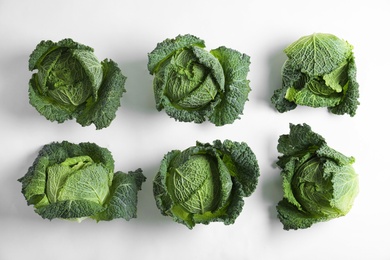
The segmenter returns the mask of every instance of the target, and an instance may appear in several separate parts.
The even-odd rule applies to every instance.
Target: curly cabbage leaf
[[[153,190],[157,206],[163,215],[169,216],[175,221],[185,225],[191,229],[197,224],[208,224],[212,222],[222,222],[227,225],[233,224],[243,209],[244,202],[243,198],[252,195],[257,185],[260,172],[257,160],[251,149],[244,143],[233,142],[227,139],[223,142],[216,140],[213,144],[196,142],[196,146],[190,147],[183,151],[175,150],[168,152],[161,162],[159,171],[156,175],[153,184]]]
[[[57,218],[81,221],[88,217],[97,221],[107,221],[118,218],[129,220],[136,217],[137,208],[137,194],[146,179],[142,173],[141,169],[129,173],[118,172],[114,173],[114,161],[110,152],[105,148],[100,147],[93,143],[85,143],[75,144],[64,141],[60,143],[56,142],[45,145],[39,152],[38,156],[26,174],[18,180],[22,183],[22,192],[28,205],[34,205],[35,210],[42,218],[51,219]]]
[[[29,70],[32,71],[36,70],[29,82],[29,94],[30,104],[35,107],[37,111],[51,121],[56,121],[60,123],[75,118],[80,125],[85,126],[94,124],[98,130],[109,126],[114,118],[117,110],[120,106],[120,99],[125,91],[124,87],[126,79],[122,74],[118,66],[115,62],[106,59],[101,62],[95,56],[92,48],[78,43],[70,39],[65,39],[56,43],[51,41],[42,41],[37,45],[35,50],[31,53],[29,61]]]
[[[277,165],[282,169],[281,174],[283,181],[283,186],[284,196],[277,206],[278,217],[282,223],[285,230],[309,228],[315,223],[329,220],[346,215],[352,207],[359,190],[358,177],[352,165],[355,160],[353,157],[348,157],[328,146],[324,138],[311,130],[310,126],[306,124],[300,125],[296,125],[290,124],[290,133],[279,137],[277,150],[284,155],[278,157]]]
[[[282,70],[282,88],[275,90],[271,100],[277,110],[282,113],[295,109],[299,105],[313,107],[327,107],[330,112],[338,115],[347,114],[354,117],[359,103],[359,86],[356,80],[356,68],[352,45],[345,41],[331,34],[317,33],[302,37],[290,45],[284,50],[288,58],[284,64]]]
[[[153,84],[157,110],[160,111],[164,109],[169,116],[179,121],[201,123],[207,120],[218,126],[232,123],[241,116],[250,91],[249,82],[247,75],[249,71],[250,57],[230,48],[222,47],[209,51],[205,50],[204,41],[194,36],[188,34],[178,36],[174,39],[169,39],[157,44],[156,48],[148,55],[148,70],[154,77]]]

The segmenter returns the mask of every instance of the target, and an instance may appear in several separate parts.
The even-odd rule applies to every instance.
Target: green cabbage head
[[[282,87],[274,92],[271,100],[275,107],[280,112],[285,112],[294,109],[299,105],[313,107],[327,107],[331,113],[340,115],[344,114],[355,115],[359,103],[358,99],[359,95],[359,86],[356,80],[356,68],[352,45],[345,41],[331,34],[319,33],[314,34],[302,37],[290,45],[284,50],[288,58],[284,64],[282,71]]]
[[[230,48],[222,47],[209,51],[205,50],[204,41],[194,36],[188,35],[178,35],[175,39],[167,39],[159,44],[149,55],[148,70],[154,77],[153,84],[157,111],[165,110],[167,114],[179,121],[201,123],[207,120],[218,126],[233,123],[242,113],[250,91],[249,82],[246,78],[249,71],[250,57]]]
[[[243,209],[244,202],[243,198],[251,195],[257,186],[260,170],[255,156],[251,149],[244,143],[233,142],[229,140],[222,142],[217,140],[210,144],[205,144],[197,142],[195,146],[188,148],[184,151],[174,150],[166,154],[161,163],[160,169],[155,177],[153,185],[154,194],[157,206],[163,215],[169,216],[175,221],[185,225],[191,229],[198,223],[207,224],[211,222],[223,222],[227,225],[233,224]]]
[[[56,121],[60,123],[70,119],[76,118],[77,122],[83,126],[87,126],[93,123],[97,129],[107,128],[115,117],[116,112],[120,105],[120,99],[125,91],[124,85],[127,78],[122,74],[116,63],[110,60],[99,61],[95,55],[92,48],[78,43],[70,39],[65,39],[56,43],[51,41],[42,41],[37,45],[35,50],[31,53],[29,61],[29,70],[32,71],[36,70],[29,82],[29,94],[30,104],[36,108],[38,112],[51,121]]]
[[[144,176],[141,169],[129,173],[118,172],[114,173],[114,161],[110,152],[105,148],[100,147],[93,143],[85,143],[75,144],[64,141],[60,143],[55,142],[45,145],[40,151],[38,156],[24,177],[18,179],[22,184],[22,192],[28,205],[34,205],[35,210],[42,218],[51,220],[56,218],[81,221],[88,217],[97,221],[107,221],[118,218],[130,219],[136,217],[137,208],[137,194],[146,178]]]
[[[352,207],[359,190],[358,177],[352,165],[355,160],[353,157],[348,157],[329,147],[326,143],[323,137],[313,132],[308,124],[298,125],[290,124],[290,133],[287,135],[281,135],[279,139],[278,151],[283,154],[276,163],[282,170],[284,198],[278,203],[277,208],[278,216],[283,225],[285,230],[294,229],[302,229],[310,227],[314,223],[326,221],[346,215]]]

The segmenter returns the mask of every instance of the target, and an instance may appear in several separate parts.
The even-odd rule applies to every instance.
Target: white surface
[[[386,0],[356,1],[333,0],[329,1],[258,1],[199,0],[195,1],[166,0],[108,1],[0,0],[0,145],[0,260],[27,259],[190,259],[376,259],[390,259],[389,244],[389,190],[390,176],[388,168],[389,142],[389,47],[388,34],[390,2]],[[15,180],[24,175],[44,143],[63,140],[79,143],[86,141],[94,142],[111,150],[116,161],[116,170],[127,171],[141,167],[148,179],[139,194],[138,217],[128,222],[120,220],[96,223],[92,221],[85,221],[79,224],[60,220],[45,221],[27,205],[20,191],[21,185]],[[201,125],[177,122],[155,109],[152,88],[152,77],[146,69],[147,55],[162,40],[186,33],[195,35],[205,40],[207,50],[223,45],[251,55],[251,70],[249,74],[252,89],[242,117],[232,125],[217,127],[207,123]],[[173,149],[184,149],[195,144],[196,140],[207,142],[225,138],[248,143],[256,154],[261,170],[258,188],[252,196],[246,199],[244,209],[234,225],[226,226],[220,223],[213,223],[207,226],[197,225],[192,231],[161,215],[155,205],[152,190],[152,181],[164,154]],[[109,128],[98,131],[92,126],[84,128],[72,121],[59,124],[47,121],[29,104],[27,90],[31,73],[27,69],[28,56],[41,39],[57,41],[68,37],[92,47],[99,59],[110,58],[117,62],[128,79],[126,83],[126,92],[116,118]],[[360,193],[353,208],[347,216],[329,222],[316,224],[309,229],[296,231],[284,231],[276,215],[275,206],[282,196],[279,170],[273,166],[278,155],[276,146],[279,135],[287,133],[289,122],[310,124],[313,130],[324,136],[331,147],[356,158],[355,168],[360,177]],[[347,40],[354,46],[360,87],[360,105],[355,117],[332,115],[325,109],[298,108],[285,114],[278,114],[269,102],[272,92],[281,85],[280,68],[285,59],[282,49],[300,37],[315,32],[329,32]]]

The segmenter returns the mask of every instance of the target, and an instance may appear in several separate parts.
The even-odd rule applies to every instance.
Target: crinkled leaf
[[[312,131],[310,126],[305,123],[301,125],[300,124],[296,125],[292,124],[289,125],[290,130],[289,134],[281,135],[278,140],[277,150],[285,156],[299,156],[308,152],[313,152],[317,150],[319,146],[325,143],[325,139],[320,135]]]
[[[104,75],[103,80],[98,93],[98,97],[96,101],[87,102],[81,113],[77,115],[77,122],[84,126],[89,125],[93,123],[96,127],[96,129],[101,129],[109,126],[116,116],[116,112],[120,106],[120,99],[125,91],[126,93],[125,86],[126,77],[122,73],[116,63],[110,60],[104,60],[102,63],[103,71]]]
[[[334,208],[336,208],[340,211],[340,215],[344,215],[348,213],[352,207],[355,199],[359,192],[359,183],[358,176],[351,165],[336,165],[327,163],[329,164],[325,164],[325,171],[329,173],[335,173],[332,180],[334,192],[333,197],[331,204]]]
[[[158,44],[156,48],[148,55],[149,60],[148,65],[149,72],[154,76],[153,84],[157,110],[164,110],[169,116],[179,121],[201,123],[208,120],[218,126],[231,123],[241,115],[250,90],[249,82],[246,78],[249,70],[250,61],[248,56],[237,51],[223,47],[218,48],[209,52],[204,49],[204,41],[192,35],[179,36],[174,39],[168,39]]]
[[[343,114],[355,115],[359,104],[358,100],[359,94],[358,85],[356,81],[356,68],[353,53],[353,46],[331,34],[316,33],[308,36],[303,37],[291,44],[285,49],[288,59],[284,64],[282,70],[282,86],[273,93],[271,100],[277,111],[281,113],[294,109],[298,105],[314,107],[327,107],[331,113],[342,115]]]
[[[29,84],[29,91],[30,103],[44,116],[49,120],[61,123],[67,120],[75,118],[82,126],[86,126],[95,123],[97,129],[107,127],[115,117],[115,113],[119,106],[119,101],[124,91],[124,83],[126,79],[121,73],[116,64],[111,61],[104,60],[101,64],[95,56],[92,48],[78,43],[70,39],[65,39],[59,42],[45,41],[41,41],[30,55],[29,64],[29,69],[33,70],[37,68],[38,72],[33,74]],[[105,100],[98,100],[103,97]]]
[[[68,200],[64,201],[59,201],[55,203],[52,203],[44,207],[36,208],[35,211],[43,218],[53,220],[51,219],[59,218],[73,220],[79,220],[83,218],[92,216],[104,210],[103,206],[97,203],[91,201],[85,200]]]
[[[104,73],[102,65],[94,54],[93,52],[86,50],[74,49],[73,51],[72,49],[72,54],[77,60],[81,65],[84,71],[87,75],[90,82],[90,86],[92,89],[93,96],[96,100],[98,97],[98,91],[103,79],[103,73]]]
[[[215,85],[211,75],[208,75],[199,86],[198,88],[191,92],[191,94],[183,98],[179,101],[176,103],[181,107],[191,109],[196,109],[203,106],[205,104],[215,99],[219,92]],[[188,112],[191,113],[191,111]]]
[[[284,51],[292,63],[292,66],[311,76],[317,76],[329,73],[340,66],[351,54],[353,47],[345,41],[340,39],[334,35],[321,33],[314,33],[314,34],[302,37],[288,46]]]
[[[324,217],[318,217],[310,215],[303,211],[298,210],[294,205],[289,203],[285,198],[278,203],[277,207],[278,217],[282,223],[285,230],[295,229],[293,230],[308,228],[314,224],[318,222],[325,221],[328,219]]]
[[[345,114],[350,114],[348,115],[353,116],[356,114],[357,108],[360,103],[358,100],[359,96],[359,85],[356,79],[356,67],[355,60],[352,55],[348,63],[348,72],[347,70],[348,78],[348,83],[344,86],[343,90],[344,96],[340,103],[336,106],[329,108],[332,113],[340,115]]]
[[[62,123],[67,120],[72,119],[75,110],[74,107],[66,106],[67,105],[53,103],[52,98],[44,96],[37,93],[38,86],[37,81],[37,74],[34,74],[29,83],[29,102],[39,113],[52,122],[55,121]]]
[[[158,68],[159,65],[173,53],[178,50],[188,47],[193,46],[205,47],[204,41],[199,38],[192,35],[187,34],[185,35],[180,35],[173,39],[167,39],[162,42],[158,43],[156,47],[152,52],[148,54],[148,69],[151,74],[154,74]]]
[[[92,52],[94,51],[94,49],[90,47],[76,42],[71,39],[67,38],[62,40],[58,42],[54,42],[49,40],[46,41],[44,40],[39,43],[34,50],[30,55],[29,60],[29,70],[31,71],[37,68],[37,65],[41,63],[41,62],[45,57],[45,56],[49,54],[53,51],[60,48],[68,48],[75,49],[84,50]]]
[[[338,93],[343,91],[344,85],[348,83],[348,72],[347,74],[348,62],[346,61],[343,63],[337,68],[331,72],[327,74],[326,73],[323,77],[325,84]]]
[[[213,142],[214,147],[221,151],[223,155],[222,158],[224,161],[230,172],[230,174],[240,182],[245,198],[251,195],[257,187],[258,179],[260,175],[260,170],[257,159],[255,155],[249,146],[244,142],[235,142],[228,140],[221,142],[217,140]]]
[[[191,229],[198,223],[207,224],[218,221],[224,222],[226,224],[232,224],[241,212],[244,204],[243,197],[249,196],[254,190],[257,184],[259,174],[259,169],[256,158],[248,146],[244,143],[238,143],[227,140],[223,143],[217,139],[213,144],[205,144],[197,142],[196,146],[190,147],[182,152],[177,150],[172,151],[166,154],[161,162],[160,169],[155,178],[153,184],[153,190],[157,206],[163,215],[171,216],[174,221],[184,224]],[[200,206],[194,199],[194,195],[200,199],[204,199],[210,196],[216,196],[211,200],[206,200],[212,202],[212,206],[209,211],[202,205],[199,207],[206,210],[192,211],[193,205]],[[174,186],[170,179],[175,174],[174,170],[178,170],[178,180]],[[204,171],[210,171],[210,174],[217,174],[216,179],[211,180]],[[214,187],[203,186],[207,183],[214,183]],[[181,201],[191,202],[190,207]],[[204,188],[211,190],[209,192],[205,192]],[[177,188],[176,192],[171,190]],[[208,169],[209,166],[213,166],[212,168]]]
[[[37,204],[41,205],[44,204],[48,204],[48,200],[45,192],[46,190],[46,169],[49,164],[49,159],[44,157],[40,157],[36,159],[31,167],[29,167],[28,171],[25,176],[17,180],[22,183],[22,192],[26,200],[28,205],[34,204],[33,205]]]
[[[249,84],[249,80],[247,80],[247,75],[249,71],[250,57],[235,50],[224,47],[220,47],[210,52],[218,59],[222,66],[225,78],[225,91],[219,95],[221,102],[215,107],[209,120],[218,126],[232,123],[242,115],[243,113],[245,103],[248,99],[248,95],[251,90]]]
[[[134,172],[122,173],[124,172],[116,172],[110,189],[110,194],[105,205],[105,210],[94,217],[97,221],[104,220],[110,220],[118,218],[124,218],[125,220],[129,220],[137,216],[137,211],[138,191],[141,190],[142,183],[147,179],[142,173],[143,170],[139,169]]]
[[[311,130],[310,126],[306,124],[300,125],[296,125],[290,124],[290,133],[287,135],[280,135],[278,143],[278,151],[284,155],[278,157],[277,165],[281,168],[282,184],[284,196],[277,206],[278,216],[283,225],[285,230],[292,229],[308,228],[314,223],[328,220],[345,215],[350,209],[357,194],[358,187],[357,176],[351,165],[356,160],[352,157],[348,157],[337,151],[329,147],[326,143],[324,138]]]
[[[127,220],[135,216],[137,199],[137,192],[141,187],[141,183],[146,180],[140,169],[133,173],[126,174],[119,172],[113,175],[114,161],[109,150],[98,146],[93,143],[85,143],[75,144],[64,141],[60,143],[56,142],[45,145],[40,151],[33,164],[22,178],[18,179],[22,184],[22,192],[29,206],[33,204],[38,214],[47,219],[60,218],[72,219],[80,221],[87,217],[98,220],[111,220],[115,218],[123,218]]]
[[[306,86],[302,89],[298,90],[294,88],[289,88],[286,93],[285,99],[298,105],[301,105],[313,107],[332,107],[340,103],[341,99],[342,99],[342,95],[335,94],[333,90],[325,85],[325,84],[316,80],[312,80],[306,84]]]
[[[205,67],[210,69],[210,74],[220,87],[223,92],[225,88],[225,81],[230,79],[224,74],[225,68],[224,70],[224,65],[218,57],[213,52],[213,51],[208,52],[204,50],[204,49],[197,46],[193,46],[192,49],[199,63],[204,65]],[[230,53],[231,52],[237,53],[237,51],[231,50],[229,49]],[[212,55],[209,54],[211,53]],[[249,61],[249,56],[248,59]]]
[[[79,170],[69,176],[62,185],[59,191],[57,200],[61,201],[86,200],[91,201],[103,205],[109,193],[110,188],[113,176],[113,173],[107,170],[104,166],[97,164],[93,164],[89,166]]]
[[[215,200],[219,198],[218,193],[220,186],[218,182],[214,181],[216,177],[215,175],[219,173],[214,162],[204,155],[192,155],[186,160],[179,163],[176,167],[172,167],[172,169],[169,173],[169,177],[167,180],[167,188],[171,193],[171,197],[173,198],[174,202],[179,204],[189,212],[196,214],[197,213],[203,213],[214,209],[215,204]]]
[[[189,46],[184,49],[178,50],[159,65],[159,69],[156,71],[153,83],[154,91],[156,102],[156,107],[159,111],[165,109],[167,114],[178,121],[202,123],[207,119],[212,112],[213,108],[218,104],[218,100],[219,93],[224,89],[224,77],[221,65],[217,59],[207,51],[200,47],[196,46]]]

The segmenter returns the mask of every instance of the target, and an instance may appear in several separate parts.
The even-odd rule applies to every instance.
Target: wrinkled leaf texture
[[[47,88],[45,85],[46,80],[38,77],[38,73],[34,73],[29,82],[29,94],[30,104],[42,115],[51,121],[56,121],[59,123],[75,118],[77,122],[83,126],[94,124],[97,130],[108,127],[114,119],[117,111],[120,106],[120,99],[125,91],[125,82],[127,78],[123,75],[117,64],[111,60],[106,59],[100,63],[100,67],[96,67],[96,58],[93,53],[93,48],[76,42],[71,39],[65,39],[56,43],[49,40],[40,42],[30,56],[29,61],[29,70],[45,69],[47,76],[52,67],[41,67],[42,60],[52,53],[57,50],[65,50],[71,52],[74,58],[76,58],[83,68],[88,77],[92,91],[92,97],[83,103],[75,107],[58,102],[45,94]],[[57,60],[53,60],[53,65],[56,61]]]
[[[317,33],[300,38],[291,44],[284,50],[288,58],[284,64],[282,70],[282,87],[274,91],[271,101],[274,105],[277,111],[283,113],[294,109],[299,105],[314,107],[327,107],[330,112],[339,115],[348,114],[354,117],[359,103],[359,86],[356,79],[356,69],[355,58],[353,52],[353,46],[331,34]]]
[[[348,213],[358,192],[358,178],[351,165],[355,162],[354,157],[349,157],[329,147],[323,137],[311,130],[310,126],[306,124],[298,125],[290,124],[290,133],[279,137],[277,149],[282,155],[278,157],[277,165],[281,168],[282,184],[284,195],[282,200],[278,203],[277,207],[278,217],[282,223],[285,230],[310,228],[314,223],[326,221],[342,216]],[[297,196],[298,190],[301,186],[293,183],[298,178],[302,178],[302,182],[305,176],[296,177],[299,171],[301,166],[312,158],[316,158],[324,163],[318,166],[321,167],[323,180],[331,179],[332,186],[328,193],[331,194],[331,199],[324,204],[308,205]],[[317,180],[311,180],[313,185],[316,185]],[[315,209],[317,213],[311,212],[310,208]],[[310,194],[310,196],[316,196],[316,194]],[[315,203],[313,200],[309,203]]]
[[[85,143],[75,144],[65,141],[61,142],[54,142],[43,146],[33,164],[22,178],[18,179],[22,184],[22,193],[26,200],[28,205],[34,205],[35,211],[43,218],[52,219],[57,218],[81,220],[88,217],[97,221],[123,218],[127,220],[136,217],[137,207],[137,194],[140,189],[142,184],[146,179],[141,169],[129,173],[117,172],[113,174],[112,183],[109,183],[109,189],[108,194],[103,203],[99,203],[94,199],[88,199],[92,191],[90,193],[84,188],[94,183],[98,186],[102,185],[106,187],[107,183],[99,183],[108,181],[106,177],[107,172],[112,174],[114,170],[114,162],[111,153],[108,149],[100,147],[93,143]],[[48,168],[52,165],[60,164],[68,158],[87,155],[96,163],[91,168],[87,167],[87,171],[93,171],[89,176],[83,176],[71,175],[74,179],[74,183],[71,179],[68,184],[69,194],[63,196],[65,200],[50,203],[46,191]],[[84,199],[80,199],[83,193],[85,193]],[[84,179],[93,177],[95,179]],[[83,188],[83,184],[87,185]]]
[[[173,150],[167,153],[162,160],[159,171],[156,175],[153,184],[153,190],[157,206],[163,215],[169,216],[175,221],[183,224],[191,229],[197,224],[208,224],[212,222],[222,222],[227,225],[233,224],[243,209],[244,203],[243,198],[251,195],[256,188],[260,171],[257,160],[253,152],[247,144],[243,142],[240,143],[227,140],[223,142],[216,140],[212,144],[197,142],[195,146],[189,148],[183,151]],[[193,214],[184,210],[176,204],[169,191],[167,185],[168,172],[173,163],[178,157],[183,156],[183,152],[185,154],[183,158],[187,158],[194,155],[206,155],[222,164],[229,172],[232,183],[232,188],[228,204],[221,205],[214,211],[209,211],[202,214]],[[225,190],[222,186],[221,191]],[[227,198],[221,198],[223,201]]]
[[[171,117],[179,121],[201,123],[208,120],[217,126],[221,126],[227,124],[231,124],[243,114],[244,104],[248,99],[248,95],[251,90],[249,82],[246,78],[249,71],[250,57],[235,50],[222,46],[209,52],[204,49],[205,46],[204,41],[194,36],[188,34],[178,36],[174,39],[169,39],[157,44],[157,46],[148,56],[149,60],[148,65],[149,74],[156,75],[160,69],[164,69],[161,64],[172,57],[175,52],[185,49],[191,49],[197,58],[196,62],[203,65],[209,69],[212,77],[221,87],[214,100],[204,107],[196,109],[185,109],[174,104],[171,99],[166,93],[165,89],[169,77],[165,76],[161,79],[155,75],[154,84],[156,106],[159,111],[163,109]],[[192,100],[185,100],[188,105]],[[196,98],[192,102],[197,103]]]

